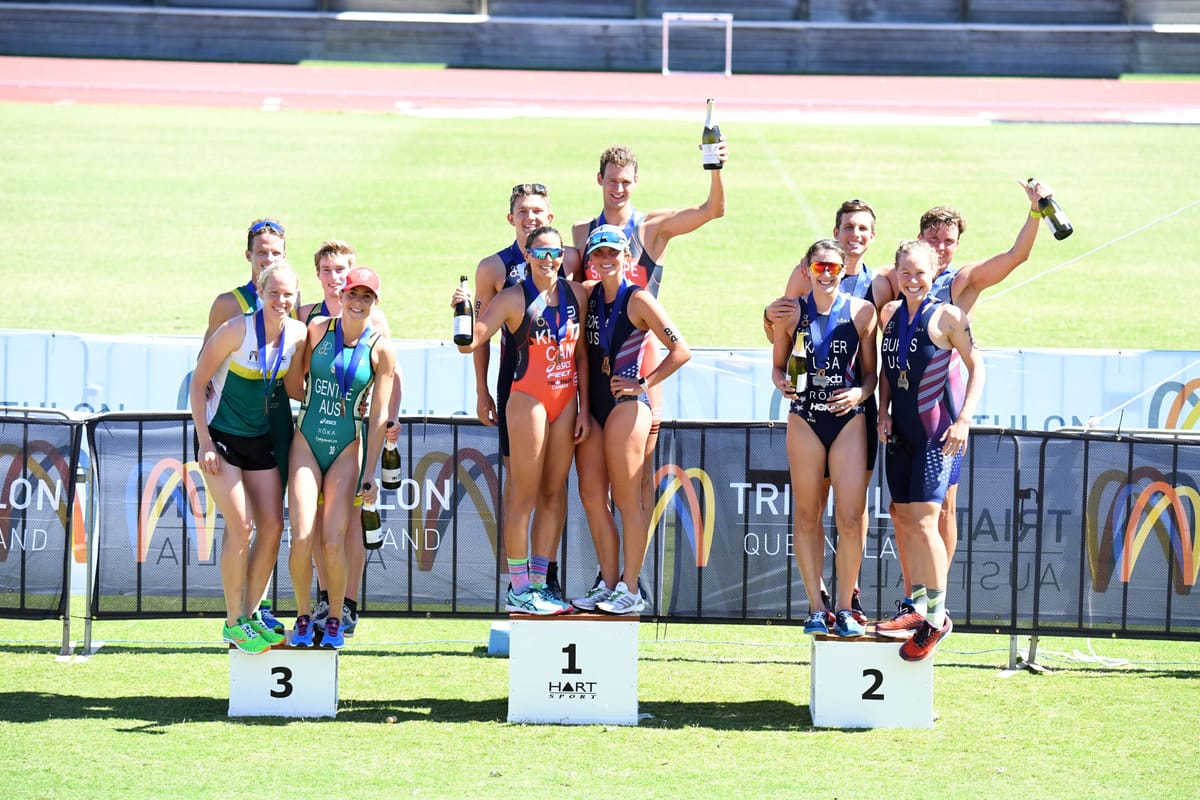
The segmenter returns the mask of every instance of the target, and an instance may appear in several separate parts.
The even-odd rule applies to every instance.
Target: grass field
[[[341,663],[341,705],[337,722],[226,720],[228,666],[212,620],[96,623],[96,637],[110,643],[88,662],[56,663],[58,623],[7,622],[0,646],[0,731],[7,767],[0,796],[7,798],[338,797],[761,797],[870,798],[896,794],[938,797],[1189,798],[1196,796],[1200,661],[1194,643],[1104,640],[1094,650],[1127,663],[1066,658],[1087,640],[1044,640],[1041,658],[1053,674],[1000,676],[1008,651],[1003,636],[955,635],[937,652],[936,727],[929,732],[815,730],[810,726],[808,642],[796,627],[643,625],[638,696],[647,719],[636,728],[507,726],[507,660],[486,657],[487,622],[367,619]],[[8,105],[1,116],[0,202],[11,292],[4,327],[111,333],[198,334],[213,294],[245,280],[244,229],[257,216],[276,215],[288,225],[292,259],[306,275],[312,251],[324,237],[348,238],[384,277],[384,306],[400,338],[446,339],[449,297],[457,276],[512,239],[504,217],[509,186],[528,179],[548,182],[562,227],[599,210],[595,159],[609,143],[628,142],[641,159],[641,209],[700,203],[708,187],[695,150],[701,123],[535,119],[482,120],[315,113]],[[828,126],[721,121],[731,144],[727,217],[671,245],[662,298],[692,345],[762,345],[758,316],[810,241],[829,233],[836,203],[855,195],[872,201],[881,216],[872,263],[884,263],[899,239],[913,236],[920,211],[938,203],[956,204],[969,219],[960,261],[1008,248],[1026,212],[1017,180],[1035,174],[1054,185],[1078,232],[1060,244],[1043,232],[1032,259],[1006,286],[1037,278],[979,306],[975,331],[982,345],[1195,349],[1200,338],[1193,287],[1200,244],[1200,180],[1194,127],[1017,125],[970,128]]]
[[[97,622],[97,636],[110,642],[86,663],[55,664],[55,623],[10,623],[0,648],[0,737],[6,744],[5,798],[169,798],[270,796],[489,798],[534,796],[587,798],[618,793],[634,797],[875,798],[897,793],[943,798],[1026,797],[1071,798],[1194,798],[1199,745],[1194,733],[1194,710],[1200,702],[1200,663],[1194,645],[1143,641],[1043,639],[1039,659],[1052,673],[1001,676],[1008,657],[1006,637],[953,635],[937,653],[935,703],[939,718],[933,731],[812,729],[809,713],[809,647],[796,627],[644,625],[640,628],[639,711],[652,716],[636,726],[515,726],[507,724],[508,661],[486,655],[487,621],[367,619],[341,659],[338,721],[227,720],[227,672],[225,651],[209,643],[217,621]],[[262,784],[237,790],[227,776],[234,762],[258,771]],[[1069,657],[1090,648],[1100,659],[1089,661]]]
[[[288,225],[290,250],[310,297],[318,290],[309,270],[312,252],[325,237],[347,238],[384,278],[384,306],[400,339],[445,339],[449,325],[447,300],[459,273],[472,273],[477,260],[512,240],[504,217],[510,185],[527,179],[547,182],[562,227],[600,210],[595,174],[599,151],[616,141],[631,144],[642,162],[638,206],[645,209],[699,204],[708,190],[696,150],[700,123],[565,119],[426,119],[391,115],[9,105],[0,121],[7,156],[0,164],[0,202],[13,211],[0,220],[9,260],[52,279],[6,313],[5,327],[112,333],[194,334],[202,330],[212,295],[245,280],[244,229],[253,218],[274,214]],[[975,330],[981,345],[1193,349],[1200,335],[1190,296],[1200,238],[1200,177],[1194,127],[1003,125],[987,127],[838,127],[727,120],[722,126],[731,143],[726,217],[670,244],[662,299],[692,345],[760,345],[759,315],[810,241],[829,233],[836,204],[848,197],[866,197],[880,213],[877,241],[867,263],[886,263],[898,240],[915,235],[919,213],[940,202],[958,206],[969,220],[958,260],[979,259],[1009,248],[1028,208],[1016,180],[1034,174],[1052,183],[1078,231],[1061,244],[1043,231],[1030,261],[978,309]]]

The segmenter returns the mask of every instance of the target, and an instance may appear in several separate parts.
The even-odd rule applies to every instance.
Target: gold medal
[[[602,373],[606,376],[611,376],[611,366],[609,356],[605,355],[602,362],[601,369]]]
[[[826,388],[829,384],[829,379],[826,375],[824,369],[818,369],[813,377],[814,386],[818,388]]]
[[[900,370],[897,382],[898,389],[906,390],[909,388],[909,383],[906,370]]]

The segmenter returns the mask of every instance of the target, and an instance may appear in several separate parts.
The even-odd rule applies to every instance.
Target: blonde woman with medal
[[[255,611],[270,579],[278,552],[283,524],[283,489],[271,436],[270,409],[278,385],[286,380],[290,390],[298,387],[299,373],[293,366],[304,355],[304,324],[290,318],[298,296],[298,278],[285,261],[275,260],[259,272],[254,286],[258,310],[231,318],[216,327],[203,346],[188,390],[195,431],[197,460],[210,493],[224,520],[220,565],[227,614],[222,638],[247,653],[261,653],[284,638],[265,624]]]
[[[576,448],[576,469],[579,479],[579,492],[585,508],[600,568],[600,581],[573,605],[580,610],[620,614],[639,614],[646,606],[637,585],[648,540],[648,520],[642,493],[646,448],[653,422],[647,390],[661,383],[690,359],[690,350],[653,294],[627,281],[624,270],[632,263],[630,243],[621,228],[602,224],[588,235],[585,246],[586,267],[601,278],[588,284],[586,335],[590,370],[590,406],[595,425],[601,429]],[[651,334],[666,348],[666,355],[651,372],[642,377],[646,335]],[[622,519],[623,534],[619,535],[609,501],[610,493]]]
[[[504,325],[513,351],[511,388],[504,412],[508,427],[511,459],[502,534],[511,584],[506,596],[506,611],[539,615],[555,615],[571,611],[571,604],[558,600],[547,590],[546,575],[558,532],[541,528],[548,522],[552,527],[565,518],[566,486],[575,445],[589,436],[590,424],[587,396],[587,353],[579,344],[585,295],[581,284],[559,277],[566,253],[559,231],[546,225],[531,231],[524,246],[529,272],[525,279],[495,295],[475,322],[471,344],[458,346],[463,354],[490,345],[490,338]],[[460,287],[451,298],[451,304],[473,301],[468,291]],[[528,544],[535,506],[538,510],[532,550]]]
[[[876,386],[875,313],[873,304],[840,291],[846,260],[845,250],[833,239],[820,240],[809,247],[804,259],[812,286],[810,293],[801,295],[794,311],[780,324],[774,325],[773,382],[791,402],[787,432],[787,452],[792,485],[795,553],[810,604],[804,631],[811,634],[829,634],[830,626],[821,592],[825,544],[823,516],[829,485],[833,489],[838,535],[835,559],[837,586],[833,631],[840,636],[860,636],[865,630],[851,609],[865,542],[861,524],[865,508],[867,484],[865,403],[873,394]],[[807,379],[805,387],[793,386],[788,375],[788,362],[798,338],[803,344]]]
[[[344,540],[351,523],[356,495],[365,503],[374,502],[380,490],[374,476],[380,459],[395,373],[395,355],[386,337],[369,325],[379,300],[381,286],[378,275],[363,266],[349,270],[342,292],[340,318],[315,318],[308,326],[306,357],[302,364],[306,380],[291,455],[289,510],[292,536],[289,566],[298,610],[310,609],[313,546],[321,547],[330,609],[322,631],[321,646],[338,650],[345,644],[342,618],[347,582],[347,560]],[[315,630],[309,613],[299,614],[291,636],[291,646],[313,646]],[[360,402],[370,390],[368,418],[361,417]],[[321,514],[319,537],[315,537],[317,513]]]
[[[899,280],[900,298],[885,305],[880,316],[882,329],[879,434],[886,443],[885,471],[893,503],[898,546],[906,552],[907,577],[912,581],[915,612],[924,618],[914,635],[901,646],[900,656],[911,661],[926,659],[953,628],[945,607],[950,555],[938,529],[939,511],[968,443],[969,422],[981,395],[985,375],[983,359],[973,340],[966,311],[933,297],[933,286],[938,267],[938,254],[929,244],[917,240],[902,242],[896,253],[896,273]],[[952,379],[955,368],[952,357],[956,352],[967,372],[966,386]]]

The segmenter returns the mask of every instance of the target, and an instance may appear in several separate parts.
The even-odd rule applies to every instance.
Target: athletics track
[[[611,116],[615,105],[624,117],[695,118],[698,100],[711,95],[720,99],[721,119],[916,124],[979,125],[1001,122],[1129,123],[1200,124],[1200,81],[1129,81],[1098,79],[714,75],[436,69],[393,69],[354,67],[0,57],[0,102],[224,107],[280,110],[388,112],[430,116]]]

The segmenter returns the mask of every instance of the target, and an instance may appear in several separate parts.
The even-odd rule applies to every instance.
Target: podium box
[[[558,616],[511,615],[509,629],[509,690],[508,721],[523,723],[636,725],[638,721],[637,681],[638,635],[639,618],[590,614],[574,614]]]
[[[901,640],[873,636],[852,638],[818,635],[813,638],[811,649],[811,676],[810,709],[814,727],[845,728],[931,728],[933,724],[933,658],[915,662],[904,661],[899,654]]]
[[[338,701],[338,651],[326,648],[294,648],[281,644],[262,654],[248,654],[230,647],[229,717],[336,717]]]

